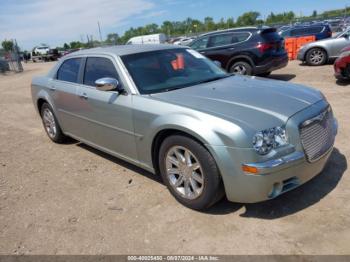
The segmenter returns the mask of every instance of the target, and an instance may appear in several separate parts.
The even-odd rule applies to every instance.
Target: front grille
[[[300,127],[300,135],[302,144],[308,161],[312,162],[316,161],[329,151],[332,146],[333,146],[335,138],[334,121],[332,113],[330,108],[327,109],[315,117],[311,119],[304,122]]]

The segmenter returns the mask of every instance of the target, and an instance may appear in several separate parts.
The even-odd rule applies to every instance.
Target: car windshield
[[[350,34],[350,29],[347,29],[347,30],[340,32],[337,34],[336,34],[335,38],[337,38],[344,34]]]
[[[213,81],[230,76],[214,63],[192,49],[171,49],[148,52],[122,56],[121,58],[134,81],[141,94],[149,94],[169,91],[186,87],[197,84]]]

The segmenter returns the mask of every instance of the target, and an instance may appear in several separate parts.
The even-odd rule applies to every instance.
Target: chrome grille
[[[308,161],[312,162],[316,161],[329,151],[332,146],[333,146],[335,138],[334,121],[332,113],[330,108],[327,109],[315,117],[311,119],[306,121],[301,125],[300,130],[301,141]]]

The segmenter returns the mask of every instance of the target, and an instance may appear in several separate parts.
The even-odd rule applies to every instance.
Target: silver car
[[[161,176],[165,184],[177,200],[186,206],[195,209],[206,209],[216,202],[225,194],[230,201],[250,203],[272,199],[303,184],[322,171],[332,151],[337,129],[337,125],[330,106],[321,92],[310,88],[278,81],[228,74],[212,62],[192,49],[170,45],[131,45],[125,46],[92,49],[76,52],[64,57],[46,76],[33,78],[31,90],[34,104],[41,116],[45,130],[52,141],[61,143],[69,136],[100,150],[122,159]]]
[[[310,43],[305,45],[300,48],[298,55],[298,60],[304,61],[308,64],[313,66],[317,66],[326,64],[329,60],[336,59],[341,54],[341,50],[346,47],[350,46],[350,28],[349,28],[343,32],[338,33],[335,37],[330,38]]]

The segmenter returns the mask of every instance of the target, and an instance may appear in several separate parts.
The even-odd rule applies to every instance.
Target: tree
[[[205,17],[204,20],[204,25],[205,31],[212,31],[216,29],[216,25],[212,17]]]
[[[172,22],[168,21],[164,21],[160,28],[161,32],[166,33],[164,34],[171,35],[174,31],[174,27]]]
[[[6,40],[6,39],[2,42],[2,46],[4,50],[8,52],[13,50],[14,44],[12,40]]]
[[[72,49],[76,49],[84,47],[84,44],[79,41],[74,41],[70,42],[70,48]]]
[[[318,17],[316,16],[318,15],[316,10],[314,10],[312,16],[312,17],[316,18],[314,17]]]
[[[238,17],[236,25],[237,24],[239,26],[247,26],[256,25],[257,23],[257,19],[260,15],[260,13],[258,12],[248,12]]]
[[[116,33],[111,33],[107,35],[106,43],[108,44],[112,44],[116,45],[117,44],[119,39],[119,35]]]
[[[63,49],[66,50],[70,49],[70,48],[69,44],[65,43],[64,42]]]
[[[231,28],[235,27],[235,23],[233,18],[231,17],[232,18],[228,18],[226,22],[227,28]]]
[[[275,14],[272,12],[269,14],[265,22],[268,24],[275,24],[284,23],[288,23],[292,22],[295,18],[295,16],[294,12],[290,11],[291,12],[286,12],[278,14]]]

